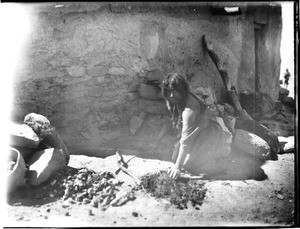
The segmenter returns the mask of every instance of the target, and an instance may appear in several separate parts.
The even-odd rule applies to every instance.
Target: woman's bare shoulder
[[[200,103],[190,94],[189,94],[186,105],[186,109],[191,110],[196,112],[200,110],[198,109],[201,109]]]
[[[196,119],[197,111],[194,109],[190,107],[186,107],[183,112],[182,115],[182,120],[184,129],[189,127],[193,124]]]

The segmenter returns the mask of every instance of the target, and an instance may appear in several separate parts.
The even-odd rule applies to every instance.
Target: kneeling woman
[[[177,178],[180,174],[182,167],[187,171],[194,174],[198,174],[203,173],[212,174],[220,172],[223,169],[218,166],[218,161],[227,156],[230,152],[230,147],[231,133],[228,131],[224,131],[217,119],[211,112],[203,101],[193,93],[191,91],[188,84],[184,78],[178,74],[174,73],[166,76],[162,83],[162,93],[166,101],[167,107],[171,115],[171,122],[163,127],[158,137],[156,144],[174,127],[177,131],[178,141],[174,148],[173,155],[174,165],[168,172],[172,178]]]

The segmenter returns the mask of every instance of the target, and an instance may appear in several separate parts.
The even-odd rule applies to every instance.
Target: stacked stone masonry
[[[260,55],[259,69],[261,90],[277,100],[279,85],[277,85],[280,69],[280,58],[281,10],[280,6],[271,4],[253,6],[249,3],[240,3],[241,15],[216,15],[212,13],[213,3],[140,3],[136,2],[110,3],[53,3],[33,4],[31,12],[31,31],[25,43],[22,60],[17,67],[14,88],[12,119],[21,121],[26,114],[34,112],[46,116],[57,129],[71,151],[83,151],[88,148],[97,149],[102,143],[122,136],[134,116],[139,117],[141,112],[160,117],[165,116],[167,111],[163,101],[144,100],[138,93],[139,84],[145,80],[154,79],[161,80],[166,73],[176,71],[187,76],[193,89],[201,87],[214,92],[219,103],[224,97],[224,86],[218,71],[200,41],[204,34],[228,51],[224,55],[231,80],[238,90],[255,90],[254,23],[262,23],[262,32],[259,39]]]

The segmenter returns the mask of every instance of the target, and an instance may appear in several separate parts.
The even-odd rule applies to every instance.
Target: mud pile
[[[161,171],[161,172],[154,174],[145,175],[142,179],[141,188],[152,195],[152,197],[169,199],[171,204],[176,205],[178,209],[187,209],[190,205],[199,211],[199,206],[201,206],[205,197],[207,189],[205,188],[205,184],[203,181],[199,180],[184,179],[180,178],[176,180],[172,179],[168,175],[165,171]]]

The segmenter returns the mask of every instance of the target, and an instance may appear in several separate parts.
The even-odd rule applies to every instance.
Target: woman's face
[[[183,100],[183,96],[175,89],[171,86],[169,86],[166,90],[167,94],[167,98],[170,102],[174,104],[178,104]]]

